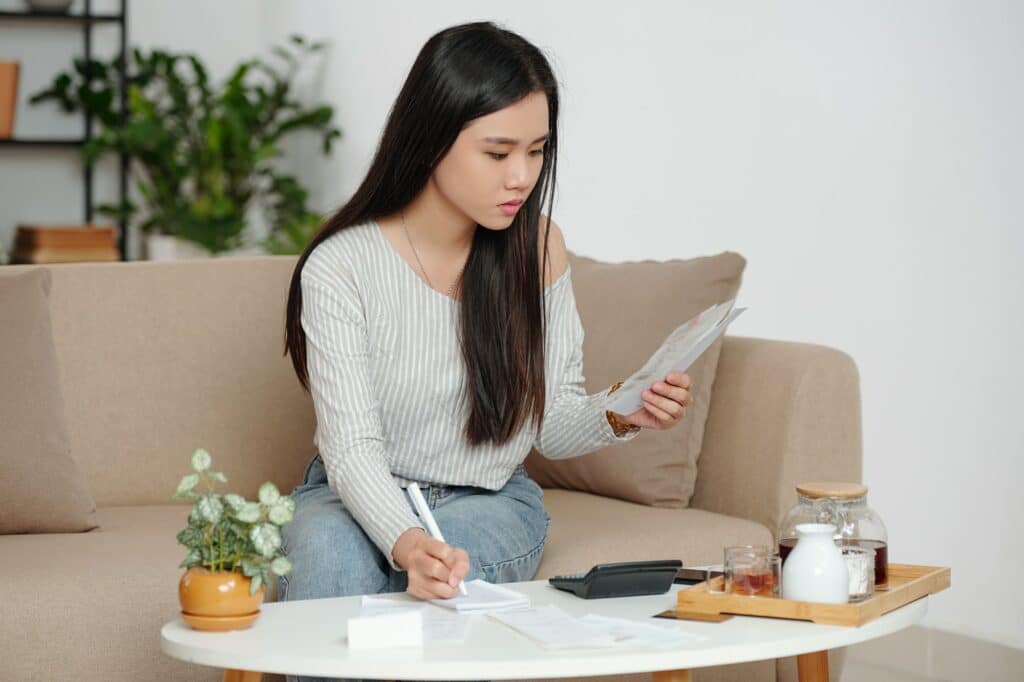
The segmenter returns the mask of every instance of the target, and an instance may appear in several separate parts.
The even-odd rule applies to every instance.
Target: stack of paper
[[[424,635],[423,612],[422,608],[376,608],[361,613],[356,617],[349,618],[347,622],[347,632],[348,646],[353,649],[392,647],[419,647],[423,645]]]
[[[453,609],[461,613],[480,613],[528,608],[530,604],[529,597],[515,591],[486,581],[481,579],[465,582],[467,595],[458,594],[455,598],[430,600],[440,606]]]
[[[463,643],[468,633],[470,619],[459,615],[435,609],[427,609],[425,603],[408,595],[383,596],[365,595],[362,599],[362,607],[358,618],[363,619],[368,617],[373,618],[388,614],[413,612],[421,615],[422,621],[417,627],[422,632],[422,641],[433,643]],[[387,638],[383,638],[388,642],[387,646],[396,646]]]

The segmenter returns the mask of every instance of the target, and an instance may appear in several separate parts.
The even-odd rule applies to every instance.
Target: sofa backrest
[[[206,448],[213,457],[214,469],[224,472],[229,482],[219,487],[254,499],[259,485],[270,479],[286,493],[300,481],[306,461],[314,454],[315,416],[310,398],[297,381],[289,357],[283,355],[285,308],[288,285],[297,256],[258,256],[157,262],[80,263],[45,266],[6,266],[10,269],[48,266],[52,274],[50,308],[73,456],[80,465],[98,506],[175,503],[170,497],[182,475],[188,473],[189,457],[196,447]]]

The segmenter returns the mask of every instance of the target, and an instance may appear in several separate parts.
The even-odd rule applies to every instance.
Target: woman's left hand
[[[691,378],[687,373],[670,372],[664,381],[656,382],[642,393],[644,407],[627,416],[622,417],[623,421],[645,428],[663,430],[673,427],[685,416],[686,408],[693,403]]]

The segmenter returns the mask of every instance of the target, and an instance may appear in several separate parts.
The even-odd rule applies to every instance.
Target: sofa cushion
[[[583,346],[585,383],[588,393],[594,393],[630,376],[642,366],[673,329],[710,306],[736,297],[746,262],[741,255],[725,251],[717,255],[686,260],[650,261],[610,264],[570,254],[573,287],[585,335]],[[644,430],[629,443],[617,444],[586,456],[562,460],[549,460],[532,450],[525,463],[530,476],[544,487],[583,491],[658,507],[681,508],[688,506],[695,487],[697,467],[722,338],[718,338],[687,371],[693,381],[694,400],[680,424],[666,431]]]
[[[696,509],[669,509],[604,498],[587,493],[557,489],[544,489],[544,505],[552,519],[542,560],[534,579],[546,579],[554,575],[584,571],[598,563],[667,559],[681,559],[685,566],[721,564],[723,547],[738,544],[772,545],[773,534],[759,523]]]
[[[21,616],[0,619],[0,641],[4,641],[5,657],[0,678],[16,680],[86,679],[93,680],[220,680],[224,671],[176,660],[160,652],[159,629],[180,611],[176,587],[185,570],[178,567],[188,550],[176,541],[177,532],[186,527],[190,505],[101,507],[96,511],[100,528],[86,533],[0,536],[0,556],[32,557],[32,561],[3,561],[0,568],[4,612]]]
[[[72,458],[70,439],[65,420],[64,405],[48,306],[51,278],[48,269],[38,268],[16,274],[0,273],[0,374],[5,389],[0,393],[0,504],[0,534],[78,532],[96,528],[94,500],[76,463]]]
[[[69,431],[76,458],[98,507],[168,503],[195,447],[207,448],[227,477],[229,489],[252,500],[263,481],[272,480],[282,491],[299,483],[305,464],[314,453],[315,415],[310,397],[296,379],[289,356],[283,355],[284,311],[295,256],[248,256],[199,260],[72,263],[49,266],[53,281],[50,308]],[[34,266],[13,265],[1,269],[24,270]]]

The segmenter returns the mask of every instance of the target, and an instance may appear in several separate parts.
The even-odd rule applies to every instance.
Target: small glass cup
[[[725,547],[723,569],[724,574],[723,589],[715,589],[709,570],[707,584],[709,594],[731,594],[749,596],[778,597],[781,592],[781,557],[772,547],[746,545]]]
[[[849,578],[849,603],[857,603],[863,601],[873,596],[875,591],[875,550],[853,545],[842,545],[840,549],[846,561]]]

